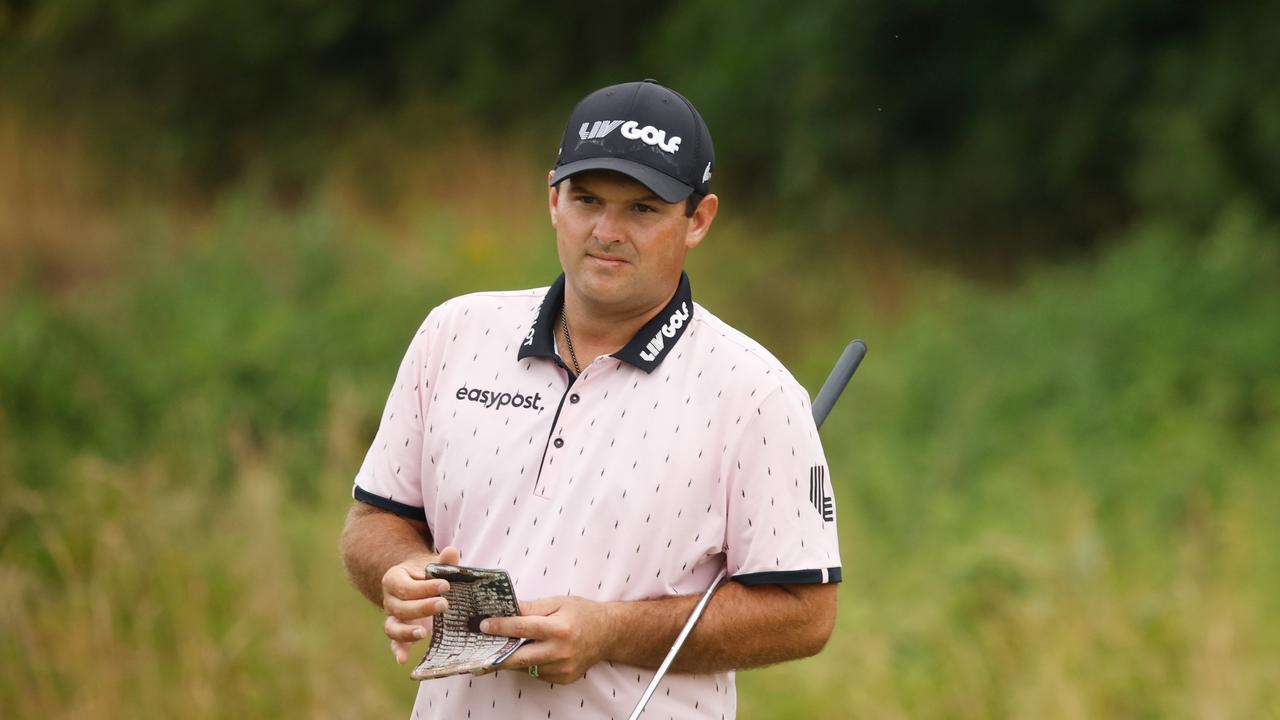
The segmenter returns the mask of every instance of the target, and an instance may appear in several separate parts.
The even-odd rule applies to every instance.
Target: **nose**
[[[610,208],[599,215],[594,230],[594,237],[603,244],[610,244],[621,242],[625,237],[625,210],[621,208]]]

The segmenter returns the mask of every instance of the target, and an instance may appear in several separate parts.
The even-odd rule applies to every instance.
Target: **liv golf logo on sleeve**
[[[811,503],[821,516],[824,523],[833,520],[833,509],[832,496],[827,494],[825,490],[825,468],[820,465],[813,465],[810,470],[810,485],[809,498]]]

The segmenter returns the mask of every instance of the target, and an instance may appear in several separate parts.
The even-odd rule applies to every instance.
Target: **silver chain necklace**
[[[581,375],[581,369],[576,355],[571,337],[567,320],[567,314],[563,309],[561,314],[563,332],[567,347],[569,351],[571,360],[574,367],[575,375]]]

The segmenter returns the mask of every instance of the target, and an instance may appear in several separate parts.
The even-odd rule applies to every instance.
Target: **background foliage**
[[[0,1],[0,718],[402,717],[416,688],[388,658],[377,612],[345,585],[335,547],[350,488],[405,343],[429,307],[461,291],[545,284],[556,271],[542,180],[567,109],[580,94],[603,83],[652,75],[682,89],[708,117],[720,152],[723,213],[690,267],[698,299],[769,347],[813,390],[847,336],[866,337],[872,354],[823,432],[838,497],[844,573],[837,633],[820,657],[741,675],[743,718],[1280,717],[1280,568],[1275,561],[1280,453],[1280,109],[1275,3],[811,3],[802,5],[653,3],[622,16],[590,3],[128,2],[124,0]]]
[[[772,3],[654,2],[620,15],[587,2],[313,2],[73,0],[8,3],[0,15],[0,38],[10,62],[25,72],[58,77],[57,103],[67,87],[104,103],[132,97],[129,127],[139,120],[169,143],[184,165],[211,179],[231,179],[263,153],[277,156],[278,171],[296,183],[312,175],[325,144],[371,113],[421,102],[445,105],[488,130],[534,125],[549,139],[571,103],[591,88],[623,78],[656,76],[690,95],[715,129],[723,174],[737,190],[831,224],[868,219],[890,222],[898,236],[960,255],[1080,248],[1149,212],[1159,212],[1205,229],[1223,203],[1246,198],[1272,217],[1280,210],[1279,48],[1270,35],[1280,21],[1276,4],[1260,0],[1223,4],[1080,0],[883,3],[860,1],[802,3],[780,13]],[[553,141],[539,145],[550,162]]]

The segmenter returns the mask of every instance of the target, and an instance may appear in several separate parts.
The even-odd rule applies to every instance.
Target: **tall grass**
[[[867,337],[872,354],[824,431],[837,492],[845,574],[837,633],[818,658],[741,675],[742,718],[1280,717],[1280,586],[1275,471],[1280,461],[1280,259],[1276,232],[1240,207],[1198,236],[1148,222],[1096,260],[1032,272],[1013,287],[989,288],[884,254],[807,255],[804,240],[730,209],[692,263],[697,298],[771,347],[814,389],[847,335]],[[345,585],[335,547],[349,488],[405,343],[429,306],[459,291],[545,284],[557,271],[535,166],[514,153],[497,158],[463,147],[405,159],[387,171],[396,181],[371,197],[362,190],[369,167],[350,161],[313,197],[285,210],[251,182],[202,208],[166,201],[103,207],[74,189],[65,202],[103,228],[93,272],[77,272],[73,223],[8,255],[0,314],[0,718],[397,717],[407,712],[415,687],[387,653],[377,612]],[[14,247],[30,239],[32,210],[10,203],[0,236]],[[484,176],[447,182],[436,179],[446,151]],[[9,165],[0,187],[53,183]]]
[[[822,662],[778,667],[748,681],[745,705],[765,716],[787,716],[804,696],[803,716],[982,718],[991,717],[1277,717],[1280,713],[1280,626],[1275,622],[1280,574],[1272,549],[1280,539],[1274,516],[1280,497],[1275,481],[1280,453],[1280,255],[1275,228],[1261,227],[1244,210],[1230,212],[1204,237],[1190,238],[1156,224],[1141,230],[1096,263],[1035,274],[1017,290],[993,294],[958,285],[943,290],[943,300],[884,333],[851,393],[855,408],[836,413],[824,435],[842,481],[839,509],[846,572],[838,631]],[[777,694],[779,682],[804,692]]]

